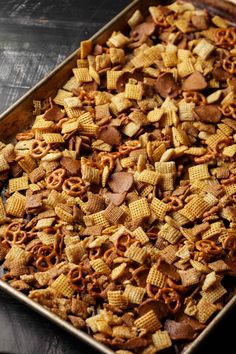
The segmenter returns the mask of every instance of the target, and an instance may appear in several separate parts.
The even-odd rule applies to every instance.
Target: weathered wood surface
[[[100,0],[65,0],[61,1],[53,0],[0,0],[0,112],[7,108],[31,87],[46,75],[69,54],[77,48],[81,40],[87,38],[91,35],[125,6],[130,0]],[[0,353],[19,354],[95,354],[94,350],[85,345],[37,314],[33,312],[9,296],[0,291]],[[236,353],[233,333],[236,322],[234,314],[235,309],[211,335],[203,345],[196,353],[204,354],[211,353]]]

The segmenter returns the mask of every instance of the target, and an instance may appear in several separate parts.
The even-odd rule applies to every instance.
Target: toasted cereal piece
[[[211,224],[209,229],[202,234],[202,239],[210,239],[217,235],[221,233],[222,229],[222,222],[215,222]]]
[[[221,17],[219,16],[215,16],[211,18],[212,23],[216,25],[217,27],[222,28],[227,28],[229,26],[227,21]]]
[[[132,106],[132,102],[128,99],[125,97],[125,93],[120,93],[112,97],[112,102],[116,110],[120,113],[125,110]]]
[[[191,268],[187,270],[180,270],[178,271],[180,275],[183,287],[184,286],[188,286],[196,284],[199,282],[199,279],[201,275],[201,273],[194,268]]]
[[[142,99],[143,91],[142,85],[140,83],[136,84],[131,83],[127,83],[125,86],[125,97],[129,99],[140,100]]]
[[[146,289],[144,288],[139,287],[131,285],[132,284],[127,284],[125,288],[124,295],[127,296],[129,302],[135,304],[141,304],[143,300],[143,298],[146,292]]]
[[[96,273],[101,274],[109,275],[111,272],[111,270],[107,264],[101,259],[95,259],[90,261],[91,266],[92,266]]]
[[[214,303],[224,296],[227,292],[227,290],[220,284],[222,283],[217,282],[217,283],[213,285],[209,288],[208,289],[201,292],[202,298],[207,301],[211,303]]]
[[[113,291],[109,291],[107,292],[108,302],[111,306],[118,307],[126,307],[128,302],[128,301],[127,297],[123,294],[123,291],[119,290],[115,290]]]
[[[116,87],[118,78],[122,75],[123,71],[108,70],[107,73],[107,89],[110,90],[116,90],[117,86]]]
[[[32,130],[46,130],[52,127],[54,123],[51,121],[49,121],[45,120],[43,115],[38,115],[40,116],[37,116],[32,127]],[[35,138],[37,139],[36,136]]]
[[[30,155],[31,154],[26,154],[25,156],[18,161],[19,166],[29,175],[37,166],[36,162],[35,161]]]
[[[81,108],[83,106],[81,101],[79,97],[75,96],[77,97],[69,97],[64,99],[65,105],[70,108]]]
[[[232,144],[234,145],[231,145],[224,147],[223,152],[222,152],[224,156],[231,157],[233,157],[235,155],[236,151],[236,144]]]
[[[152,109],[147,115],[147,117],[148,121],[152,123],[157,122],[161,119],[164,113],[164,110],[161,108],[159,108],[155,107],[153,111]]]
[[[206,273],[206,274],[210,272],[210,269],[207,264],[205,264],[199,261],[190,259],[190,263],[194,269],[195,268],[198,271],[202,273]]]
[[[167,51],[163,53],[161,53],[161,56],[165,67],[168,68],[175,67],[177,65],[178,61],[176,53],[167,52]]]
[[[51,218],[46,218],[38,220],[38,221],[35,227],[38,230],[42,230],[46,228],[51,227],[55,220],[55,218],[53,217]]]
[[[152,171],[145,169],[139,175],[137,179],[138,181],[146,183],[153,185],[156,185],[159,181],[161,176],[158,172]]]
[[[214,271],[210,272],[210,273],[206,275],[206,277],[202,286],[202,290],[205,291],[212,287],[212,285],[216,284],[219,280],[217,275],[216,275],[215,271]]]
[[[193,221],[198,218],[200,218],[203,214],[203,213],[209,209],[209,206],[207,202],[205,202],[203,198],[198,195],[197,195],[189,201],[184,207],[183,209],[179,210],[179,213],[184,216],[188,218],[189,220]]]
[[[153,334],[152,337],[152,338],[156,351],[157,352],[170,347],[172,344],[171,340],[167,331],[165,330],[163,331],[159,330]]]
[[[100,171],[96,168],[90,166],[82,163],[82,160],[81,163],[81,171],[83,180],[89,182],[89,183],[93,183],[98,185],[100,182]]]
[[[159,221],[164,221],[166,214],[168,210],[168,205],[163,202],[157,198],[155,197],[154,197],[150,205],[151,210],[155,213],[156,216]]]
[[[0,156],[0,172],[5,171],[7,171],[10,167],[5,158],[1,153]]]
[[[149,243],[149,239],[147,235],[143,229],[142,227],[139,227],[133,231],[133,234],[136,240],[142,244],[140,245],[143,245],[147,243],[148,241]]]
[[[43,138],[46,143],[49,144],[60,143],[64,143],[64,140],[61,134],[57,133],[46,133],[48,134],[43,134]]]
[[[69,224],[72,223],[74,218],[72,209],[67,205],[61,204],[57,204],[57,206],[55,208],[55,212],[58,217],[63,221]]]
[[[64,274],[61,274],[51,285],[51,287],[64,296],[68,298],[72,298],[73,295],[75,290],[73,288],[70,284],[67,278]]]
[[[60,193],[55,190],[51,190],[49,195],[46,201],[46,204],[49,205],[54,208],[58,204],[63,203],[65,202],[65,198],[63,197],[61,193]]]
[[[128,23],[131,28],[134,28],[142,22],[144,18],[143,17],[140,11],[141,10],[136,10],[130,18],[129,17]]]
[[[89,82],[93,81],[93,80],[89,72],[89,68],[85,67],[83,68],[76,68],[72,69],[77,81],[80,83]]]
[[[73,96],[72,92],[69,92],[65,90],[61,89],[59,89],[56,96],[53,100],[55,103],[61,106],[64,106],[65,102],[64,101],[65,98],[71,97]],[[37,129],[34,126],[32,127],[35,129]],[[47,122],[54,123],[50,121],[49,121]],[[41,129],[42,129],[42,127],[38,127]]]
[[[160,322],[157,317],[157,316],[153,310],[150,310],[142,316],[140,317],[134,321],[134,325],[139,329],[145,329],[150,332],[152,333],[156,331],[162,327],[161,323]]]
[[[54,245],[55,239],[55,235],[49,234],[45,232],[41,231],[42,232],[38,232],[37,235],[39,239],[43,244],[48,245]]]
[[[162,288],[166,286],[166,276],[158,270],[156,265],[153,265],[150,270],[148,274],[148,276],[146,281],[149,285],[150,284],[157,286],[157,287]]]
[[[147,198],[143,198],[139,199],[130,203],[129,205],[129,209],[131,214],[131,218],[134,220],[149,217],[150,215],[150,211],[148,203],[146,199]]]
[[[7,199],[6,206],[6,211],[7,215],[11,215],[20,218],[24,216],[25,212],[26,198],[21,194],[17,192],[15,192],[11,197]]]
[[[137,246],[133,244],[126,250],[126,251],[124,255],[126,255],[124,256],[133,260],[138,263],[143,264],[146,258],[146,251],[144,249]]]
[[[226,139],[227,137],[224,133],[219,130],[218,129],[217,134],[212,134],[208,136],[210,137],[207,137],[206,142],[206,143],[211,149],[215,149],[218,144],[222,141]]]
[[[77,90],[79,88],[79,84],[76,79],[75,76],[72,76],[65,84],[63,87],[63,89],[71,92],[74,90]]]
[[[78,118],[81,114],[81,109],[77,108],[72,108],[68,107],[66,103],[65,103],[64,107],[66,114],[69,118]]]
[[[216,272],[222,272],[230,270],[230,267],[221,259],[210,263],[208,263],[209,268],[215,271]]]
[[[80,55],[81,59],[86,59],[89,54],[91,54],[93,46],[92,40],[88,39],[90,40],[87,40],[81,41],[80,46]]]
[[[125,270],[127,266],[127,264],[125,263],[121,263],[121,264],[113,269],[111,273],[111,279],[114,280],[118,279],[119,277],[123,275]]]
[[[85,249],[83,243],[84,242],[77,242],[79,243],[71,244],[67,245],[65,248],[65,253],[69,262],[71,262],[75,264],[79,264],[79,263],[81,259],[85,253]]]
[[[13,245],[7,254],[5,258],[8,262],[13,262],[14,260],[23,259],[27,259],[28,254],[29,253],[20,247],[15,245]]]
[[[107,44],[109,47],[122,48],[126,46],[129,42],[129,38],[124,35],[120,32],[113,32],[112,35],[107,42]]]
[[[201,59],[206,60],[211,54],[215,48],[213,45],[206,40],[205,39],[201,39],[192,52],[198,55]]]
[[[200,164],[202,165],[198,165],[190,167],[188,170],[189,175],[190,183],[192,183],[197,180],[201,180],[210,178],[210,175],[208,169],[208,164]]]
[[[159,232],[159,236],[160,235],[166,240],[170,243],[172,244],[176,244],[182,236],[182,233],[177,229],[171,225],[166,223],[164,226],[162,226]]]
[[[23,176],[18,178],[13,178],[9,180],[9,193],[11,194],[17,191],[24,190],[28,189],[28,176],[26,175]]]
[[[129,122],[123,129],[122,131],[126,136],[133,137],[140,129],[141,125],[138,123],[133,122]]]
[[[99,85],[100,85],[100,78],[99,74],[96,70],[93,65],[90,65],[89,68],[89,74],[94,81]]]
[[[212,303],[208,301],[203,298],[201,298],[197,305],[197,312],[196,316],[195,316],[200,323],[206,323],[208,319],[212,316],[213,313],[217,311],[217,306]]]

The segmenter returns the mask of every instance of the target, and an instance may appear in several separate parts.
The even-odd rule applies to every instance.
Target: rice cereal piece
[[[74,90],[77,90],[79,88],[79,84],[75,77],[76,76],[72,76],[65,84],[63,87],[63,89],[71,92]]]
[[[189,268],[191,269],[183,270],[179,270],[178,272],[181,278],[182,285],[185,286],[189,286],[194,285],[199,283],[199,278],[200,280],[201,273],[194,268]]]
[[[156,331],[162,327],[161,323],[158,319],[157,316],[153,310],[150,310],[142,316],[135,320],[133,325],[139,329],[144,329],[152,333]]]
[[[194,121],[193,110],[195,106],[195,103],[191,102],[189,102],[189,103],[184,100],[182,100],[178,103],[179,109],[179,113],[180,121]]]
[[[199,272],[208,274],[206,273],[209,273],[211,271],[207,264],[205,264],[201,262],[196,260],[190,259],[190,263],[192,267],[196,269]]]
[[[188,168],[188,170],[190,182],[192,184],[194,181],[199,180],[207,179],[211,177],[208,170],[208,164],[202,164],[194,166]]]
[[[138,101],[142,99],[143,91],[142,85],[140,83],[136,84],[131,83],[127,83],[125,86],[125,97],[129,99],[131,99],[138,100]]]
[[[155,107],[154,109],[148,112],[147,117],[148,121],[152,123],[158,122],[162,117],[164,113],[164,110],[161,108],[159,108]]]
[[[159,330],[153,334],[152,337],[153,342],[156,350],[155,352],[158,352],[164,349],[168,348],[173,345],[172,344],[170,337],[167,331],[165,330],[163,331]]]
[[[168,51],[161,53],[161,56],[165,67],[168,68],[175,67],[177,65],[178,61],[176,53],[166,52]]]
[[[1,153],[0,156],[0,172],[6,171],[9,170],[10,167],[5,158]]]
[[[55,212],[58,217],[63,221],[69,224],[71,224],[72,223],[74,218],[72,209],[67,205],[63,204],[57,204],[57,206],[55,208]]]
[[[123,128],[122,132],[127,136],[132,137],[140,130],[141,126],[141,125],[134,122],[130,122]]]
[[[113,291],[108,291],[107,294],[108,301],[109,305],[120,308],[125,307],[126,307],[128,303],[128,299],[127,298],[124,294],[122,290],[115,290]]]
[[[78,117],[78,122],[82,125],[90,125],[94,124],[94,120],[93,116],[90,112],[86,112],[82,114]]]
[[[54,206],[55,208],[58,204],[66,202],[65,201],[65,199],[62,195],[62,194],[55,190],[51,190],[49,195],[46,201],[46,204],[54,208]]]
[[[174,175],[176,172],[176,166],[174,161],[168,161],[166,162],[155,162],[155,170],[161,174],[173,173]]]
[[[157,198],[155,197],[154,197],[150,205],[151,210],[155,213],[156,216],[159,221],[164,221],[166,214],[168,210],[168,205],[163,202]]]
[[[192,221],[193,221],[196,219],[201,217],[204,213],[206,211],[209,209],[209,206],[207,202],[205,202],[203,198],[198,195],[197,195],[191,199],[184,207],[183,209],[179,210],[179,213],[187,218]]]
[[[85,164],[81,162],[81,171],[83,180],[88,182],[92,184],[94,183],[95,184],[99,185],[100,181],[100,172],[98,169]]]
[[[198,55],[201,59],[206,60],[212,53],[215,48],[213,45],[203,38],[204,39],[201,39],[194,49],[193,52],[193,53]]]
[[[19,246],[13,245],[7,254],[5,258],[8,262],[13,262],[14,260],[23,259],[27,259],[28,252],[27,252]]]
[[[193,61],[189,58],[178,64],[177,65],[178,76],[181,78],[184,78],[188,76],[194,72],[195,72],[195,69],[193,65]]]
[[[148,241],[149,243],[149,239],[147,235],[143,229],[142,227],[139,227],[133,231],[133,234],[136,240],[142,244],[140,245],[145,245]]]
[[[215,271],[216,272],[222,272],[230,270],[230,267],[221,259],[218,260],[213,262],[208,263],[209,268]]]
[[[113,203],[109,203],[109,204],[106,209],[105,209],[103,214],[106,219],[107,219],[110,224],[116,225],[120,223],[124,217],[125,211],[121,208],[117,206],[116,207]]]
[[[150,160],[154,163],[160,161],[162,157],[166,150],[166,148],[165,143],[162,143],[158,145],[152,152],[152,153],[149,157]]]
[[[81,41],[80,46],[80,55],[81,59],[86,59],[89,54],[91,54],[93,46],[92,40],[88,39],[90,40],[85,40]]]
[[[54,245],[55,239],[55,235],[51,234],[49,234],[45,232],[41,231],[43,232],[38,232],[37,235],[38,239],[44,244],[47,245]]]
[[[145,249],[139,247],[134,244],[132,244],[125,252],[124,256],[131,259],[136,262],[140,264],[143,264],[145,260],[147,255]]]
[[[51,285],[51,287],[57,291],[59,293],[68,298],[72,298],[73,295],[75,290],[73,288],[70,284],[67,278],[64,274],[61,274]]]
[[[110,38],[108,39],[107,44],[109,47],[122,48],[126,46],[129,42],[129,38],[125,36],[125,35],[120,32],[113,32]]]
[[[7,215],[9,215],[21,218],[22,217],[23,217],[25,213],[26,197],[21,194],[17,192],[15,192],[11,197],[7,199],[6,206],[6,211]]]
[[[157,172],[146,169],[142,171],[137,178],[138,181],[150,184],[154,186],[159,182],[161,175]]]
[[[18,161],[19,166],[29,175],[37,166],[36,162],[35,161],[30,155],[31,154],[26,154],[25,156]]]
[[[127,266],[127,264],[125,263],[121,263],[121,264],[113,269],[111,273],[111,278],[112,280],[116,280],[117,279],[123,275]]]
[[[48,134],[43,134],[43,139],[47,144],[51,144],[64,143],[64,140],[61,134],[57,133],[46,133]]]
[[[26,175],[23,176],[18,178],[13,178],[9,180],[9,187],[8,189],[10,194],[11,194],[17,191],[24,190],[28,189],[28,176]]]
[[[149,217],[151,213],[149,207],[148,203],[145,197],[132,202],[129,204],[129,208],[131,215],[132,220],[135,220]]]
[[[213,285],[208,289],[207,290],[201,291],[202,298],[207,301],[211,303],[215,303],[216,302],[224,296],[227,292],[227,291],[219,282]]]
[[[140,10],[136,10],[130,18],[129,17],[128,23],[131,28],[134,28],[141,23],[144,19],[142,13],[141,14]]]
[[[166,285],[166,281],[167,279],[165,275],[159,271],[156,265],[153,265],[150,270],[148,274],[147,281],[146,279],[147,284],[151,284],[156,286],[159,288],[164,288]]]
[[[38,230],[42,230],[44,229],[52,226],[55,220],[54,216],[53,218],[45,218],[38,220],[38,221],[35,227]]]
[[[53,121],[45,120],[43,115],[38,115],[40,116],[37,116],[33,124],[32,129],[33,131],[40,130],[45,130],[49,129],[54,125]],[[37,139],[36,136],[35,139]]]
[[[170,243],[172,244],[176,244],[182,236],[182,233],[177,229],[171,225],[166,223],[161,228],[159,232],[160,237],[161,236]]]
[[[65,104],[64,99],[70,97],[74,96],[73,95],[72,92],[67,91],[62,89],[59,89],[56,96],[53,100],[55,103],[61,106],[64,106]],[[35,129],[35,126],[32,127]],[[38,128],[42,129],[41,127]],[[49,120],[48,122],[50,122]],[[52,121],[51,123],[53,123]]]
[[[110,90],[116,90],[117,88],[117,82],[118,78],[122,75],[123,71],[109,70],[107,72],[107,89]]]
[[[86,67],[82,68],[76,68],[72,69],[73,72],[75,76],[77,81],[80,83],[84,83],[93,81],[93,80],[89,72],[89,69]]]
[[[206,323],[207,321],[213,314],[215,312],[218,310],[218,307],[212,303],[208,301],[203,298],[201,298],[197,305],[197,313],[195,316],[197,320],[201,323]]]
[[[114,96],[113,95],[112,101],[113,105],[114,105],[116,110],[120,113],[129,108],[132,106],[132,102],[128,99],[125,97],[125,93],[120,93]]]
[[[209,229],[202,234],[202,239],[210,239],[221,233],[222,229],[222,222],[215,222],[210,225],[210,229]]]
[[[101,259],[93,259],[95,260],[90,260],[90,263],[92,267],[95,271],[97,274],[101,274],[108,275],[111,273],[111,270],[107,264]]]
[[[131,285],[132,284],[127,284],[125,288],[124,295],[127,296],[129,302],[133,304],[141,304],[143,301],[144,296],[146,292],[146,289],[144,288],[139,287]]]
[[[62,128],[61,133],[64,134],[65,134],[78,130],[80,124],[78,120],[73,118],[62,124]]]

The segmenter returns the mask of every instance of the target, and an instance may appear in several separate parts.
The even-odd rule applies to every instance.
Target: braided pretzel
[[[155,299],[160,300],[164,300],[164,302],[168,307],[170,312],[174,314],[180,309],[181,305],[180,297],[178,293],[174,289],[166,287],[166,288],[159,289],[159,290],[155,298]]]
[[[231,27],[226,29],[225,28],[221,28],[216,31],[215,36],[215,40],[216,44],[224,48],[233,47],[236,43],[236,33],[235,28]]]
[[[41,246],[38,250],[37,255],[37,259],[35,264],[37,269],[40,271],[44,271],[47,270],[51,268],[59,262],[59,257],[58,255],[53,248],[54,247],[48,246]]]
[[[73,197],[79,197],[83,195],[86,191],[86,189],[83,181],[82,178],[78,177],[71,177],[67,179],[66,179],[63,184],[62,187],[63,190],[69,195]]]
[[[229,72],[231,74],[235,74],[236,72],[236,56],[234,55],[230,55],[228,56],[224,59],[223,60],[223,65],[222,65],[225,71]]]
[[[12,222],[12,223],[8,225],[7,229],[5,230],[4,237],[5,241],[12,245],[16,245],[23,244],[27,239],[27,234],[26,232],[22,230],[22,224],[18,222]]]
[[[47,177],[46,182],[48,189],[53,189],[57,190],[61,188],[63,182],[63,178],[65,175],[65,170],[61,168],[58,169],[54,171]]]
[[[195,103],[197,105],[205,105],[207,103],[204,95],[198,92],[194,91],[190,91],[186,92],[183,92],[183,95],[185,102],[190,103]]]
[[[222,248],[216,245],[214,241],[205,239],[207,240],[200,240],[196,242],[196,249],[200,251],[203,255],[217,255],[221,253],[222,249]]]
[[[32,145],[31,152],[30,151],[31,156],[35,159],[40,159],[46,155],[50,149],[50,144],[47,144],[45,141],[35,140]]]

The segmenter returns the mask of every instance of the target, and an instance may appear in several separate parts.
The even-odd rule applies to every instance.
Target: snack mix
[[[211,15],[205,10],[198,10],[189,2],[176,2],[168,6],[151,6],[145,19],[138,9],[128,21],[129,29],[126,34],[114,31],[104,46],[87,41],[82,41],[77,63],[70,78],[55,96],[33,102],[35,119],[31,129],[18,134],[14,144],[0,143],[0,181],[2,192],[0,200],[0,258],[3,270],[2,279],[43,306],[114,350],[118,354],[154,354],[167,348],[168,353],[178,353],[189,345],[223,307],[232,295],[233,280],[236,275],[236,98],[236,30],[223,18]]]

